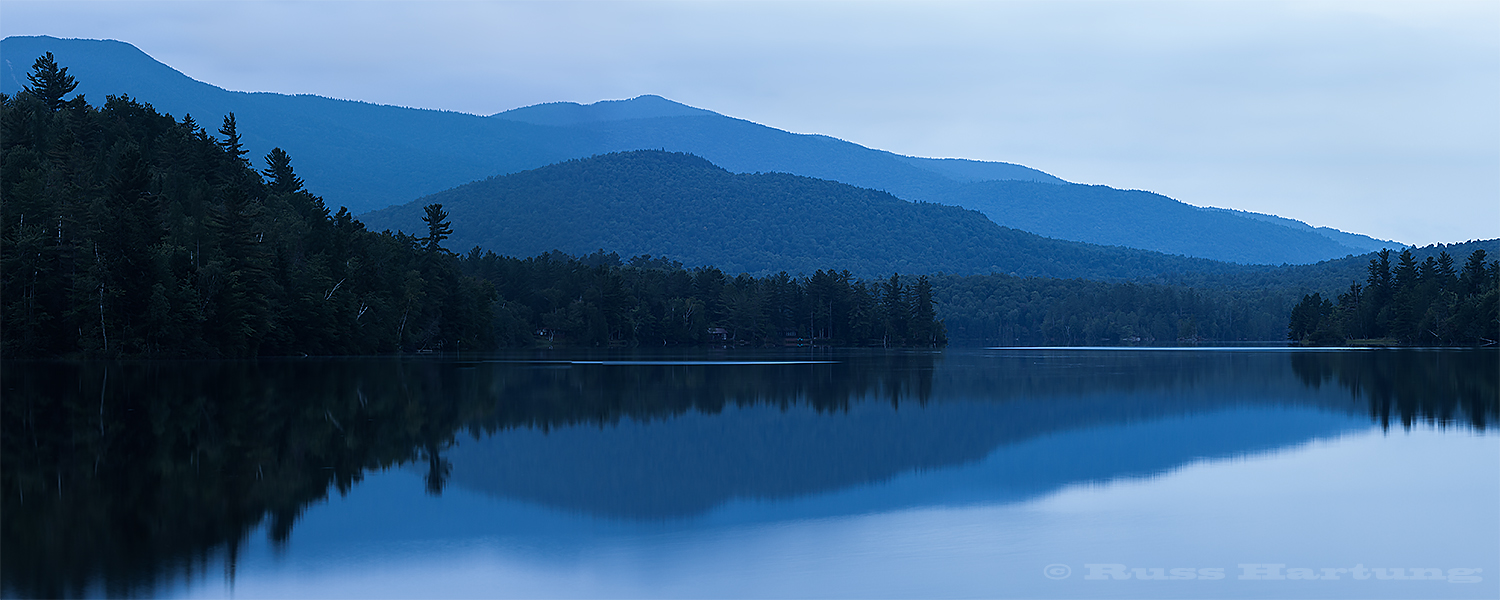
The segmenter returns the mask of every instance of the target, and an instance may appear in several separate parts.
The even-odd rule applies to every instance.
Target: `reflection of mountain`
[[[464,442],[447,454],[454,467],[451,482],[462,487],[568,510],[630,518],[681,517],[703,512],[734,499],[791,498],[886,480],[905,472],[948,468],[976,462],[1020,444],[1070,434],[1077,443],[1095,430],[1130,439],[1138,431],[1159,430],[1165,433],[1097,457],[1084,448],[1054,447],[1058,454],[1011,465],[1000,488],[1037,493],[1072,483],[1163,471],[1204,457],[1233,455],[1292,445],[1349,428],[1355,413],[1341,390],[1308,388],[1292,374],[1286,355],[1273,353],[1105,352],[1032,351],[950,356],[933,369],[929,403],[900,402],[901,394],[872,389],[832,413],[804,405],[736,404],[710,414],[691,412],[660,420],[581,424],[543,432],[533,429],[502,431],[486,439]]]
[[[1006,350],[941,353],[820,352],[810,356],[837,364],[569,365],[550,353],[514,361],[377,359],[195,362],[3,364],[0,472],[0,594],[34,597],[152,595],[152,581],[202,569],[218,551],[232,555],[262,523],[276,542],[287,543],[302,511],[335,490],[356,495],[365,472],[408,464],[424,472],[434,492],[448,482],[572,511],[631,517],[660,517],[698,513],[736,498],[785,498],[830,514],[938,502],[992,501],[1033,496],[1070,483],[1156,473],[1196,459],[1278,448],[1337,432],[1369,414],[1377,421],[1441,419],[1455,427],[1481,427],[1497,419],[1495,352],[1251,352]],[[724,352],[708,359],[804,358],[809,354]],[[892,491],[866,495],[855,492],[882,480]],[[682,358],[640,351],[637,358]]]
[[[661,421],[626,421],[603,427],[580,425],[544,432],[530,429],[507,431],[479,441],[465,441],[447,455],[453,466],[450,483],[473,490],[565,510],[625,518],[667,518],[697,515],[736,499],[788,499],[855,488],[913,472],[941,470],[982,461],[986,480],[962,477],[937,496],[989,502],[1024,498],[1077,483],[1164,472],[1199,459],[1239,455],[1285,447],[1369,425],[1361,416],[1261,404],[1183,412],[1180,404],[1158,396],[1104,394],[1083,398],[1057,398],[1003,402],[947,402],[898,407],[876,401],[857,403],[844,413],[821,413],[801,405],[784,409],[762,405],[729,409],[716,415],[688,414]],[[870,504],[836,508],[840,514],[886,509],[891,504],[921,503],[928,493],[917,499],[857,496]]]

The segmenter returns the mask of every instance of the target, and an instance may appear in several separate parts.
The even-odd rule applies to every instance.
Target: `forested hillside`
[[[321,200],[303,188],[286,152],[272,150],[263,174],[251,168],[234,115],[225,116],[216,139],[189,117],[179,121],[126,97],[109,97],[97,108],[78,95],[66,100],[77,84],[49,55],[37,60],[27,88],[15,97],[0,95],[0,187],[5,197],[0,222],[0,304],[3,308],[3,350],[6,357],[71,355],[224,356],[373,353],[441,347],[489,345],[491,288],[460,273],[457,258],[412,236],[370,233],[344,209],[332,216]]]
[[[1098,246],[1050,239],[996,225],[977,212],[944,205],[907,202],[885,193],[812,178],[781,174],[734,174],[692,155],[656,151],[633,151],[570,161],[522,173],[480,181],[364,216],[371,227],[419,231],[422,204],[440,203],[462,227],[451,242],[455,248],[481,247],[499,254],[529,256],[552,250],[579,255],[603,248],[624,255],[667,255],[690,266],[715,266],[728,273],[770,274],[782,271],[805,274],[832,267],[869,279],[894,273],[1009,274],[1028,276],[1124,280],[1180,272],[1227,273],[1247,269],[1217,262],[1116,247]]]

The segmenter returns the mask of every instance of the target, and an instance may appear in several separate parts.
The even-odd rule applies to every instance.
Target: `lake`
[[[3,365],[3,469],[0,474],[4,596],[300,597],[897,598],[1496,598],[1500,588],[1500,354],[1493,350],[1117,349],[1000,348],[935,351],[827,350],[538,351],[468,356],[172,362],[8,362]]]

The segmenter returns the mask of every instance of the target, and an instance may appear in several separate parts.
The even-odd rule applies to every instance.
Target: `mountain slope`
[[[1386,248],[1401,250],[1406,245],[1393,241],[1376,239],[1366,235],[1348,233],[1331,227],[1314,227],[1304,222],[1274,215],[1214,207],[1206,207],[1199,210],[1230,213],[1240,217],[1279,225],[1301,231],[1312,231],[1342,245],[1357,249],[1363,252],[1374,252]]]
[[[1118,207],[1129,205],[1138,193],[1093,186],[1074,186],[1043,172],[1015,164],[902,156],[825,136],[795,134],[651,96],[590,104],[552,103],[516,109],[490,116],[412,109],[317,97],[228,91],[192,79],[123,42],[10,36],[0,43],[0,91],[13,94],[23,86],[32,60],[48,50],[79,80],[79,91],[98,104],[106,94],[128,94],[176,117],[191,114],[212,134],[225,114],[235,112],[246,146],[257,163],[274,145],[289,151],[309,188],[319,191],[332,206],[348,206],[355,214],[397,204],[484,177],[532,169],[568,159],[636,149],[660,149],[693,153],[737,173],[786,172],[885,191],[907,200],[956,205],[979,209],[999,224],[1071,240],[1120,245],[1246,263],[1311,263],[1393,244],[1332,230],[1323,232],[1286,219],[1274,230],[1249,215],[1227,212],[1204,218],[1204,210],[1163,197],[1148,210],[1098,212],[1090,208],[1101,194]],[[1048,204],[1013,209],[1031,198],[1013,192],[1030,187],[985,185],[999,181],[1052,183]]]
[[[394,228],[425,235],[422,205],[442,203],[456,230],[446,246],[462,250],[477,246],[503,254],[529,256],[555,249],[580,255],[601,248],[627,255],[665,255],[690,265],[714,265],[729,273],[811,273],[819,269],[848,269],[866,278],[900,273],[1012,273],[1025,276],[1108,279],[1138,278],[1176,272],[1226,272],[1244,268],[1211,261],[1115,247],[1105,247],[1050,239],[995,225],[977,212],[938,204],[906,202],[888,194],[829,181],[784,174],[734,174],[695,156],[657,151],[634,151],[577,160],[469,184],[404,205],[370,213],[362,217],[371,229]]]
[[[1151,192],[1119,190],[1103,186],[1076,185],[1053,185],[1022,181],[980,181],[956,187],[945,196],[950,203],[981,211],[1000,224],[1054,238],[1074,240],[1086,239],[1099,244],[1145,247],[1172,254],[1206,257],[1236,263],[1307,263],[1309,257],[1334,257],[1363,253],[1310,230],[1301,231],[1275,223],[1245,218],[1222,211],[1206,211]],[[1388,244],[1384,247],[1401,248],[1400,244]]]

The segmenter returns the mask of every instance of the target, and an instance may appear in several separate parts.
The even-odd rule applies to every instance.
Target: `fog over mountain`
[[[488,116],[404,108],[309,96],[234,92],[196,81],[123,42],[12,36],[3,40],[0,89],[11,94],[22,88],[32,58],[50,50],[80,83],[77,91],[97,103],[106,95],[127,94],[180,118],[190,113],[211,132],[225,113],[234,112],[251,157],[261,157],[273,147],[286,148],[308,186],[334,206],[347,206],[357,214],[399,204],[475,180],[603,153],[640,149],[659,149],[692,153],[735,173],[784,172],[885,191],[905,200],[954,205],[979,210],[996,223],[1049,237],[1251,264],[1309,263],[1400,245],[1284,219],[1200,208],[1150,193],[1071,184],[1046,173],[1015,164],[902,156],[825,136],[795,134],[652,96],[590,104],[546,103]]]

